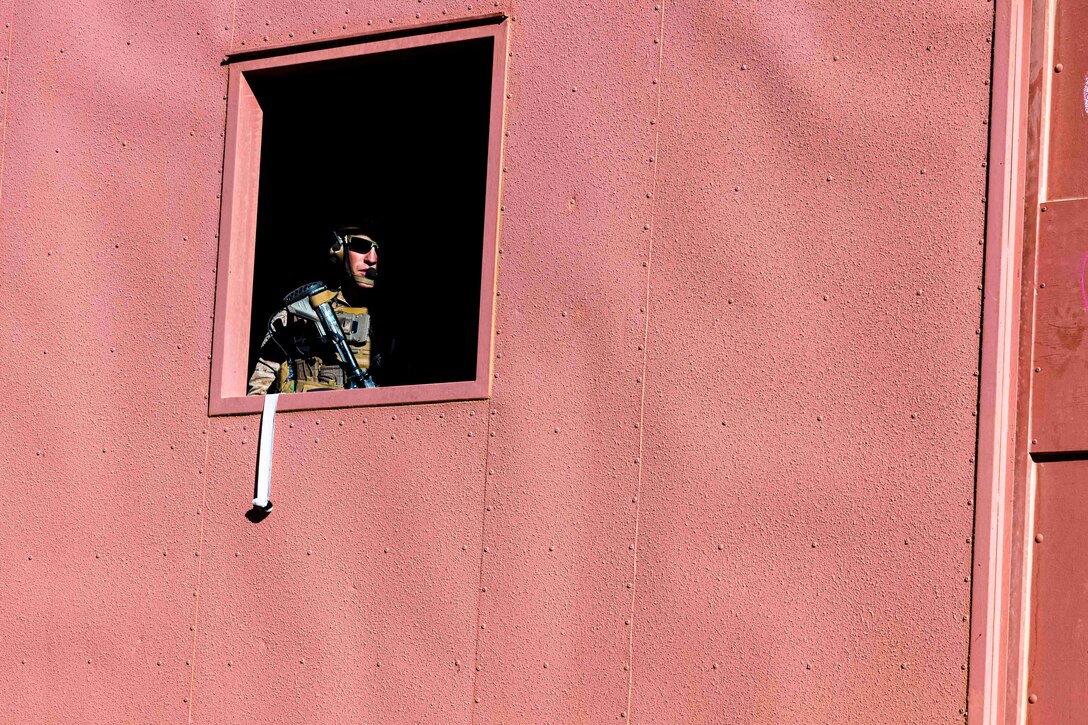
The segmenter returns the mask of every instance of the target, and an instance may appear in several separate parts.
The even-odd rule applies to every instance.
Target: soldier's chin
[[[357,274],[352,276],[357,286],[365,288],[373,288],[376,281],[364,276],[366,275]]]

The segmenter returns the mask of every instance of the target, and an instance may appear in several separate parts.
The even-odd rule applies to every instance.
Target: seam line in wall
[[[193,633],[190,662],[190,672],[188,694],[187,722],[191,725],[194,700],[195,672],[197,660],[199,615],[200,611],[200,597],[202,578],[204,531],[204,523],[207,516],[205,508],[208,470],[209,434],[205,431],[205,450],[202,471],[202,490],[199,514],[200,520],[197,556],[197,568],[195,590],[195,603],[192,628]]]
[[[492,297],[492,348],[489,369],[491,393],[486,402],[487,425],[483,466],[484,482],[482,496],[481,528],[478,576],[476,596],[476,610],[472,667],[472,687],[470,707],[470,723],[475,723],[477,716],[476,700],[478,691],[480,629],[482,606],[483,570],[484,562],[483,551],[487,528],[488,487],[491,468],[491,455],[490,446],[494,405],[495,357],[495,333],[498,323],[498,312],[497,297]],[[502,87],[498,91],[504,98],[509,87],[510,61],[512,55],[509,25],[502,44],[502,56],[499,60],[503,63]],[[504,100],[501,105],[500,166],[505,162],[508,105]],[[502,216],[500,213],[496,229],[496,253],[501,247]],[[499,173],[498,200],[500,211],[505,181],[505,173]],[[496,254],[494,276],[495,291],[498,291],[498,276],[500,261]]]
[[[230,31],[230,36],[228,44],[228,53],[233,52],[234,48],[236,17],[236,12],[237,0],[232,0]]]
[[[0,120],[0,209],[2,207],[4,172],[6,156],[6,140],[8,125],[8,105],[11,93],[10,84],[10,73],[12,61],[12,40],[14,28],[15,0],[12,0],[8,24],[7,51],[6,55],[4,81],[3,87],[4,99],[2,114],[2,120]]]
[[[482,496],[481,530],[478,575],[476,598],[477,603],[474,627],[474,641],[471,703],[471,715],[470,722],[475,723],[477,714],[476,701],[477,693],[478,667],[481,614],[481,596],[483,583],[484,553],[485,540],[487,527],[488,475],[490,463],[490,446],[492,419],[491,410],[492,402],[489,398],[485,410],[487,421],[485,440],[483,474],[484,480]]]
[[[653,246],[656,229],[656,215],[658,172],[660,165],[660,154],[662,80],[666,0],[659,0],[659,18],[657,34],[658,46],[656,95],[652,119],[654,123],[652,172],[649,229],[644,300],[644,325],[642,339],[641,383],[640,396],[637,476],[635,496],[635,518],[629,618],[630,623],[627,649],[628,681],[626,706],[627,722],[633,722],[632,704],[633,696],[635,615],[637,586],[639,529],[642,500],[641,491],[644,467],[646,372],[648,359]]]

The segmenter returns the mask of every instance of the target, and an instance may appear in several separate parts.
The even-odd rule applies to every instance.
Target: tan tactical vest
[[[288,364],[281,365],[278,374],[278,389],[282,392],[305,392],[315,390],[335,390],[344,388],[344,371],[340,364],[332,360],[324,360],[315,354],[292,359]],[[331,301],[335,315],[340,323],[358,365],[364,370],[370,369],[372,344],[369,335],[369,313],[366,307],[349,307],[338,297]],[[289,379],[293,370],[294,375],[293,379]]]

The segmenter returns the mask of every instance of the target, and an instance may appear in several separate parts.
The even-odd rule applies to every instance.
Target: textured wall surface
[[[439,0],[52,3],[17,0],[4,6],[0,236],[4,241],[5,446],[0,451],[0,672],[0,722],[384,723],[389,722],[960,722],[965,702],[981,265],[992,9],[986,0],[857,6],[827,1],[571,3],[535,1],[445,5]],[[256,454],[257,416],[207,417],[226,81],[225,51],[464,17],[500,10],[512,16],[494,389],[492,401],[282,414],[278,423],[273,515],[257,526],[246,521]]]

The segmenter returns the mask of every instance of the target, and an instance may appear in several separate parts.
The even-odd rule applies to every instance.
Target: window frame
[[[278,410],[304,410],[487,399],[491,396],[495,302],[496,295],[507,50],[508,21],[502,15],[475,19],[484,24],[465,27],[465,20],[452,27],[435,26],[346,37],[320,43],[272,48],[229,57],[224,61],[229,68],[223,180],[209,398],[210,416],[256,413],[262,410],[264,396],[246,396],[249,373],[249,338],[251,321],[263,113],[246,76],[252,72],[474,39],[493,38],[493,52],[483,233],[483,245],[475,379],[463,381],[282,395],[278,403]]]

